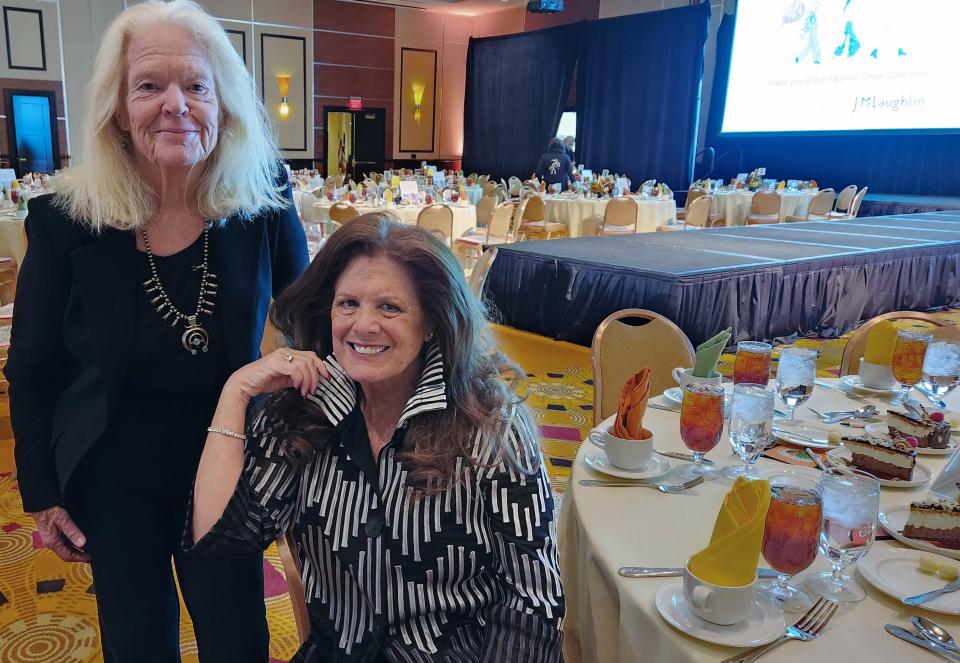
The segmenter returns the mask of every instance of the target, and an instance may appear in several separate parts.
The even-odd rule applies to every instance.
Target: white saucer
[[[880,486],[902,488],[921,486],[932,478],[932,472],[924,465],[917,462],[914,469],[912,480],[878,479]],[[848,469],[850,460],[852,455],[849,449],[842,447],[828,451],[826,455],[829,462],[834,466]]]
[[[954,453],[960,445],[956,440],[951,440],[946,448],[942,449],[937,449],[926,447],[917,447],[917,451],[919,455],[939,456],[950,455]],[[886,424],[882,423],[872,423],[865,426],[864,431],[869,434],[876,435],[887,435],[889,430]]]
[[[840,445],[828,443],[828,436],[829,430],[825,425],[797,419],[794,424],[788,424],[786,419],[782,419],[777,421],[779,430],[772,433],[776,438],[797,446],[819,449],[835,448]],[[794,436],[790,433],[795,433],[803,437]],[[804,438],[813,438],[812,442]]]
[[[707,642],[734,647],[747,647],[763,645],[774,640],[784,633],[785,627],[783,613],[758,594],[752,610],[745,620],[729,626],[722,626],[707,622],[696,615],[690,607],[683,593],[683,578],[666,581],[658,590],[655,597],[655,605],[659,613],[664,620],[682,633]]]
[[[918,561],[923,558],[931,558],[929,553],[916,550],[873,546],[866,556],[857,563],[857,569],[863,578],[879,590],[899,600],[941,588],[948,583],[936,574],[921,573],[918,569]],[[955,615],[960,614],[960,592],[950,592],[928,601],[917,607],[927,610]],[[956,568],[958,564],[950,564]]]
[[[909,516],[909,505],[893,507],[879,512],[879,524],[895,539],[903,544],[922,551],[931,552],[955,559],[960,560],[960,550],[942,547],[930,541],[915,539],[904,536],[902,532]]]
[[[584,460],[587,466],[598,472],[619,478],[630,480],[648,479],[661,476],[669,472],[671,468],[669,461],[664,457],[654,454],[643,470],[632,471],[619,468],[612,465],[608,459],[604,451],[600,450],[596,453],[584,455]]]
[[[846,375],[839,378],[840,382],[847,386],[855,392],[860,393],[880,395],[896,395],[901,393],[900,382],[895,383],[895,386],[888,389],[876,389],[864,386],[859,375]]]

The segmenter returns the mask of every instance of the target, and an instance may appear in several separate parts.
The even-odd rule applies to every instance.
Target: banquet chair
[[[865,187],[854,193],[850,200],[848,207],[844,207],[844,211],[833,211],[828,214],[828,220],[845,220],[855,218],[858,214],[860,205],[869,187]],[[839,201],[836,207],[840,207]],[[851,187],[846,187],[845,191]]]
[[[677,210],[676,215],[676,219],[679,221],[685,220],[687,212],[689,209],[692,202],[706,194],[706,192],[701,188],[690,188],[688,191],[684,207]]]
[[[869,334],[877,324],[883,321],[912,321],[912,326],[923,327],[937,339],[944,340],[960,341],[960,328],[948,322],[925,313],[912,311],[896,311],[879,315],[863,323],[848,339],[841,358],[839,375],[857,374],[859,370],[859,365],[863,357]]]
[[[779,223],[780,205],[781,200],[779,192],[774,191],[759,191],[753,194],[751,205],[751,212],[746,218],[746,225]]]
[[[302,571],[297,550],[297,546],[293,534],[289,531],[277,539],[277,545],[292,607],[298,636],[301,645],[309,639],[311,630],[302,577]]]
[[[650,398],[659,395],[666,389],[677,385],[671,373],[675,367],[688,368],[694,365],[695,355],[693,346],[682,330],[667,318],[652,311],[641,309],[624,309],[613,313],[603,320],[594,333],[591,345],[594,387],[593,425],[597,426],[606,418],[616,413],[621,392],[625,383],[644,366],[650,367]]]
[[[329,210],[329,218],[340,226],[359,217],[360,215],[357,209],[348,203],[338,202],[332,205]]]
[[[477,181],[480,186],[483,187],[488,183],[490,178],[489,175],[480,175]]]
[[[520,216],[520,235],[526,239],[549,239],[554,236],[567,236],[567,224],[556,222],[550,222],[545,219],[545,204],[543,198],[535,193],[531,193],[522,200],[523,210]]]
[[[0,304],[9,304],[15,300],[15,296],[18,273],[18,268],[16,260],[11,257],[0,257]]]
[[[693,203],[689,205],[686,218],[686,225],[692,227],[705,227],[726,226],[726,219],[721,215],[712,215],[710,211],[712,203],[712,196],[706,195],[697,198]]]
[[[858,190],[856,184],[851,184],[841,190],[841,191],[837,198],[834,210],[837,215],[837,218],[846,218],[849,214],[853,199]]]
[[[468,284],[471,290],[477,298],[481,298],[485,281],[494,260],[495,260],[498,250],[496,246],[492,246],[483,252],[477,260],[472,270],[468,279]]]
[[[855,218],[858,216],[860,207],[865,196],[869,188],[865,186],[856,193],[851,204],[850,213],[849,218]]]
[[[638,203],[632,198],[613,198],[609,200],[604,211],[603,222],[597,231],[597,235],[623,235],[637,232],[638,216]]]
[[[489,195],[493,193],[497,190],[498,186],[495,182],[489,182],[482,184],[483,195]]]
[[[485,249],[489,246],[512,242],[514,237],[511,231],[511,225],[514,209],[512,203],[505,203],[497,206],[484,233],[473,235],[466,235],[456,239],[454,245],[455,253],[464,260],[465,266],[472,267]]]
[[[497,206],[497,197],[494,195],[488,195],[484,194],[481,198],[477,205],[476,216],[477,214],[477,226],[478,230],[485,229],[489,224],[492,216]]]
[[[799,222],[817,220],[825,220],[831,212],[833,208],[836,196],[834,189],[828,188],[820,191],[813,197],[808,206],[807,214],[804,216],[787,216],[785,221],[790,222]]]
[[[422,208],[418,215],[417,225],[437,236],[447,247],[451,246],[453,231],[453,211],[449,206],[441,204],[435,204]]]

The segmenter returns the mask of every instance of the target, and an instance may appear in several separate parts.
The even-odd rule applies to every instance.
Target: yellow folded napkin
[[[754,580],[761,551],[766,513],[771,499],[769,482],[764,480],[749,480],[739,477],[731,490],[725,497],[719,512],[709,546],[691,557],[689,563],[690,572],[703,580],[716,585],[734,587],[748,584]]]
[[[778,191],[782,191],[785,189],[786,185],[787,184],[783,181],[779,181],[776,186],[776,190]]]
[[[885,320],[878,323],[868,336],[864,353],[863,360],[869,363],[888,366],[892,365],[894,350],[898,331],[893,322]]]
[[[624,386],[621,395],[616,419],[610,433],[622,439],[642,440],[651,437],[652,433],[642,426],[643,420],[649,397],[650,386],[649,384],[651,369],[645,367],[631,378]]]

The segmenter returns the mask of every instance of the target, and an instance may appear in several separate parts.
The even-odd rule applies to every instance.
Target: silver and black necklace
[[[217,291],[217,276],[209,270],[208,260],[209,238],[210,229],[208,225],[203,231],[203,259],[201,265],[192,268],[201,270],[201,281],[197,305],[193,315],[186,315],[175,307],[161,283],[150,247],[146,229],[140,228],[152,277],[142,283],[152,305],[165,321],[172,317],[171,327],[176,327],[182,320],[186,327],[181,338],[182,346],[194,356],[199,352],[208,352],[209,334],[197,321],[202,312],[211,316]]]

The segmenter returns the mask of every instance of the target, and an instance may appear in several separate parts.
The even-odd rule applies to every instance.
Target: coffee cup
[[[864,387],[875,389],[892,389],[897,382],[892,370],[891,366],[870,363],[862,360],[859,365],[859,377]]]
[[[748,584],[735,587],[716,585],[703,580],[692,573],[687,565],[684,570],[683,585],[684,596],[695,614],[709,623],[727,626],[735,624],[745,619],[752,610],[754,603],[756,578]]]
[[[641,470],[648,464],[652,457],[654,445],[653,435],[645,439],[641,440],[626,439],[615,436],[610,432],[610,426],[590,431],[589,438],[592,443],[605,451],[608,459],[613,466],[623,470],[632,471]]]
[[[672,372],[672,376],[679,384],[682,391],[689,383],[714,385],[718,386],[722,384],[722,375],[718,374],[712,377],[698,377],[693,375],[693,368],[687,368],[675,367]]]

